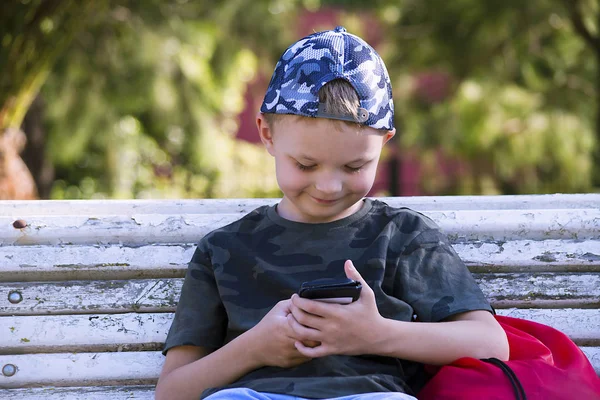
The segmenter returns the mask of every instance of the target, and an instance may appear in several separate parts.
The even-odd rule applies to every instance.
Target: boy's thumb
[[[347,260],[344,265],[344,267],[347,278],[355,280],[361,282],[364,286],[365,282],[362,277],[354,266],[351,260]]]

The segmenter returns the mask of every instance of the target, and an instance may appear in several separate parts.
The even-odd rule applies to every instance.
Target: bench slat
[[[455,250],[472,272],[528,272],[533,273],[546,271],[551,272],[569,271],[578,272],[600,272],[600,240],[587,240],[583,242],[571,240],[548,240],[544,241],[516,240],[502,243],[462,243],[452,244]]]
[[[5,201],[0,202],[0,214],[18,218],[25,214],[30,215],[109,215],[120,214],[124,215],[143,214],[187,214],[194,213],[217,214],[243,214],[263,205],[277,204],[279,198],[245,199],[213,199],[125,200],[97,200]],[[470,210],[529,209],[568,209],[597,208],[600,203],[600,194],[591,193],[587,194],[512,195],[480,196],[426,196],[404,197],[379,197],[378,199],[394,207],[409,207],[418,210],[446,210],[461,209]]]
[[[18,218],[26,211],[28,215],[64,215],[81,214],[88,215],[127,214],[191,214],[195,213],[214,214],[223,214],[227,213],[240,214],[249,212],[258,207],[277,203],[281,199],[270,198],[266,199],[203,199],[181,200],[68,200],[4,201],[0,203],[0,214]],[[600,203],[600,194],[586,193],[580,194],[516,195],[484,196],[428,196],[406,197],[379,197],[378,199],[394,207],[409,207],[418,210],[498,210],[511,209],[515,210],[553,208],[569,209],[598,207]]]
[[[25,215],[123,215],[152,214],[167,214],[171,215],[184,214],[235,214],[240,216],[264,205],[276,204],[281,199],[273,198],[249,198],[245,199],[180,199],[152,200],[146,199],[110,200],[70,200],[4,201],[0,202],[0,215],[5,215],[14,218],[21,218]],[[588,204],[593,197],[572,198],[563,196],[563,208],[593,208]],[[504,204],[510,199],[504,200],[499,196],[497,203]],[[415,202],[421,206],[429,203],[425,200]],[[516,206],[523,203],[516,198],[513,202]],[[432,197],[431,203],[439,207]],[[547,203],[551,204],[550,198]]]
[[[57,280],[163,278],[183,276],[195,249],[195,243],[185,245],[154,245],[138,247],[130,247],[117,245],[107,246],[16,246],[0,247],[0,281],[5,282]],[[600,272],[600,240],[590,240],[583,242],[568,240],[556,240],[540,241],[523,240],[500,243],[480,243],[454,244],[455,250],[473,272],[539,272],[543,271],[558,272],[565,271]]]
[[[600,308],[600,273],[584,273],[580,274],[566,273],[540,273],[536,274],[520,273],[500,273],[496,274],[473,274],[482,290],[493,305],[498,308],[575,308],[579,307],[590,308]]]
[[[0,354],[18,354],[44,352],[81,352],[106,351],[161,350],[165,340],[174,315],[173,313],[129,313],[123,314],[63,315],[41,316],[22,316],[16,317],[10,316],[0,317]]]
[[[8,293],[15,290],[22,294],[23,300],[15,305],[6,301],[0,304],[0,315],[34,315],[55,314],[122,313],[135,311],[150,312],[163,312],[174,311],[181,291],[183,278],[173,279],[114,280],[100,281],[77,281],[55,282],[29,282],[0,284],[0,293]]]
[[[26,219],[27,226],[19,230],[12,227],[13,222],[11,218],[0,216],[0,226],[5,227],[0,230],[0,246],[13,245],[59,245],[82,244],[102,245],[107,244],[124,244],[132,246],[137,246],[158,243],[191,243],[196,241],[212,230],[225,225],[237,219],[238,215],[220,214],[214,215],[202,214],[180,215],[143,214],[131,216],[90,216],[31,216]]]
[[[155,384],[161,369],[164,358],[160,352],[117,352],[113,353],[72,353],[21,355],[0,355],[0,365],[12,364],[18,367],[17,373],[11,377],[0,376],[0,387],[7,388],[44,386],[82,386],[105,385],[132,385]],[[596,372],[600,375],[600,347],[581,347],[583,351],[591,362]]]
[[[0,293],[4,293],[3,298],[13,291],[19,292],[24,299],[15,305],[6,301],[0,303],[0,315],[42,315],[51,313],[58,314],[121,313],[136,311],[141,312],[166,312],[175,310],[183,281],[182,277],[162,279],[47,282],[28,282],[0,283]],[[475,278],[494,306],[498,308],[527,308],[600,308],[600,273],[541,273],[534,275],[522,273],[500,273],[498,274],[474,274]]]
[[[133,385],[140,385],[155,384],[165,358],[159,351],[147,351],[144,352],[73,353],[26,354],[22,355],[0,355],[0,365],[11,364],[17,366],[17,373],[10,377],[0,375],[0,387],[5,388],[53,386]]]
[[[87,400],[124,400],[128,399],[149,400],[153,400],[155,387],[152,385],[142,386],[144,385],[133,386],[108,386],[86,387],[51,387],[39,388],[17,389],[0,389],[0,398],[4,399],[19,400]]]
[[[94,216],[73,215],[71,216],[59,215],[30,216],[25,220],[27,227],[20,229],[13,228],[14,217],[0,216],[0,246],[48,244],[58,245],[75,244],[110,244],[143,245],[155,243],[194,243],[207,233],[238,219],[238,214],[196,214],[170,215],[166,214],[108,215]],[[600,234],[600,209],[557,209],[543,210],[465,210],[431,211],[425,213],[430,217],[443,229],[454,242],[475,241],[505,241],[524,238],[532,240],[565,239],[581,240],[598,238]]]
[[[134,350],[161,350],[174,314],[170,313],[129,313],[127,314],[103,314],[83,315],[0,317],[0,334],[3,338],[0,342],[0,354],[11,354],[65,352],[78,352]],[[600,346],[600,313],[594,309],[500,309],[498,314],[531,320],[554,327],[566,334],[580,346]]]
[[[57,280],[118,279],[176,277],[183,277],[196,247],[195,243],[186,245],[156,245],[137,247],[129,247],[116,245],[108,246],[20,246],[0,247],[0,253],[5,256],[0,258],[0,281],[6,282]]]

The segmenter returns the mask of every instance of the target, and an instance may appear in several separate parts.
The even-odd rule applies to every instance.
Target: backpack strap
[[[498,367],[502,370],[509,380],[514,391],[516,400],[527,400],[525,392],[521,383],[516,375],[512,369],[504,362],[496,358],[490,358],[486,359],[482,359],[482,361],[489,363]]]

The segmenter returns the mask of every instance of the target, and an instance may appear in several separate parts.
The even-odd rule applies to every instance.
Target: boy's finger
[[[302,340],[302,344],[307,347],[312,348],[319,346],[321,343],[322,342],[308,340],[304,340],[303,342]]]
[[[315,316],[320,317],[326,318],[336,314],[337,310],[335,306],[339,306],[336,304],[327,303],[314,300],[306,299],[302,298],[295,293],[291,298],[293,305],[307,313]]]
[[[297,340],[294,344],[299,353],[306,357],[311,359],[321,357],[328,355],[326,347],[322,344],[318,346],[314,347],[307,347],[301,342]]]
[[[292,302],[288,299],[280,301],[272,308],[279,311],[285,314],[287,314],[292,311],[290,309],[291,303]]]
[[[294,337],[303,340],[312,341],[316,342],[320,340],[320,333],[319,331],[305,326],[299,323],[292,315],[288,315],[288,324],[290,328],[294,334]]]
[[[352,279],[361,282],[362,285],[366,284],[366,283],[360,274],[354,266],[351,260],[346,260],[344,267],[346,275],[349,279]]]
[[[352,279],[361,283],[363,292],[368,292],[373,293],[370,287],[354,266],[352,260],[346,260],[345,265],[344,263],[344,268],[346,275],[349,279]]]
[[[298,307],[294,305],[291,308],[291,313],[295,320],[300,324],[310,328],[316,329],[320,329],[321,325],[322,317],[316,316],[306,312]]]

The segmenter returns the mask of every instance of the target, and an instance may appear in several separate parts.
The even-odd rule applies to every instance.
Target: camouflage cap
[[[373,48],[359,37],[346,32],[345,28],[338,26],[334,30],[315,33],[300,40],[289,47],[281,57],[276,66],[260,110],[264,113],[289,114],[336,119],[357,122],[376,129],[390,130],[394,129],[394,111],[390,79],[386,68],[381,58]],[[357,92],[360,104],[356,117],[349,115],[336,115],[325,113],[319,102],[318,93],[322,86],[335,79],[343,79],[349,82]]]

